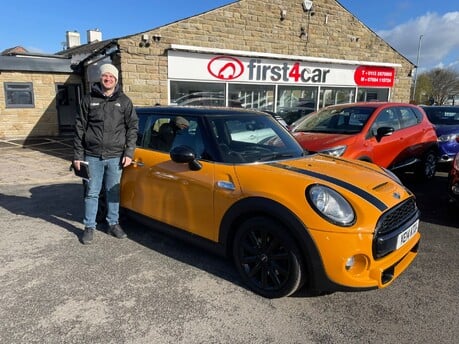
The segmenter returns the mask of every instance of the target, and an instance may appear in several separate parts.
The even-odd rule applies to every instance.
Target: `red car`
[[[458,202],[459,204],[459,153],[457,153],[453,162],[453,164],[448,178],[449,184],[448,191],[449,189],[449,194],[452,200]]]
[[[436,133],[434,127],[428,120],[424,111],[418,106],[405,103],[381,102],[364,102],[360,103],[350,103],[330,106],[308,115],[300,122],[290,129],[301,146],[311,153],[323,153],[371,162],[391,170],[412,170],[421,178],[427,180],[433,178],[436,172],[438,156],[438,146]]]

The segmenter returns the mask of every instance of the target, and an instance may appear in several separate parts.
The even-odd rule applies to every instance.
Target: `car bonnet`
[[[286,174],[285,179],[290,180],[291,187],[307,186],[313,184],[321,184],[326,185],[336,190],[349,197],[358,198],[367,202],[382,212],[397,204],[402,200],[412,196],[412,193],[404,186],[392,178],[376,165],[360,161],[334,157],[327,155],[319,154],[315,154],[304,158],[279,161],[264,165],[277,171]]]

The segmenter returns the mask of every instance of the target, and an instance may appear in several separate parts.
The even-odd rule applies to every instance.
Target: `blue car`
[[[459,151],[459,106],[423,106],[423,108],[426,113],[429,120],[434,126],[437,134],[439,147],[439,162],[452,162],[454,158]]]

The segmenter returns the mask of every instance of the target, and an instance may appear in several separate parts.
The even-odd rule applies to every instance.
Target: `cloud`
[[[419,65],[424,68],[445,67],[459,68],[459,11],[446,13],[443,15],[429,12],[424,15],[397,26],[390,30],[386,30],[378,31],[377,34],[412,62],[416,63],[420,37],[422,35],[420,47],[420,52]]]

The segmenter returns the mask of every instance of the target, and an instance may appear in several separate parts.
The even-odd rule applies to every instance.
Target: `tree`
[[[435,68],[435,69],[422,73],[419,77],[419,82],[416,87],[416,100],[422,103],[433,102],[440,105],[444,104],[448,98],[459,94],[459,72],[452,69]]]

